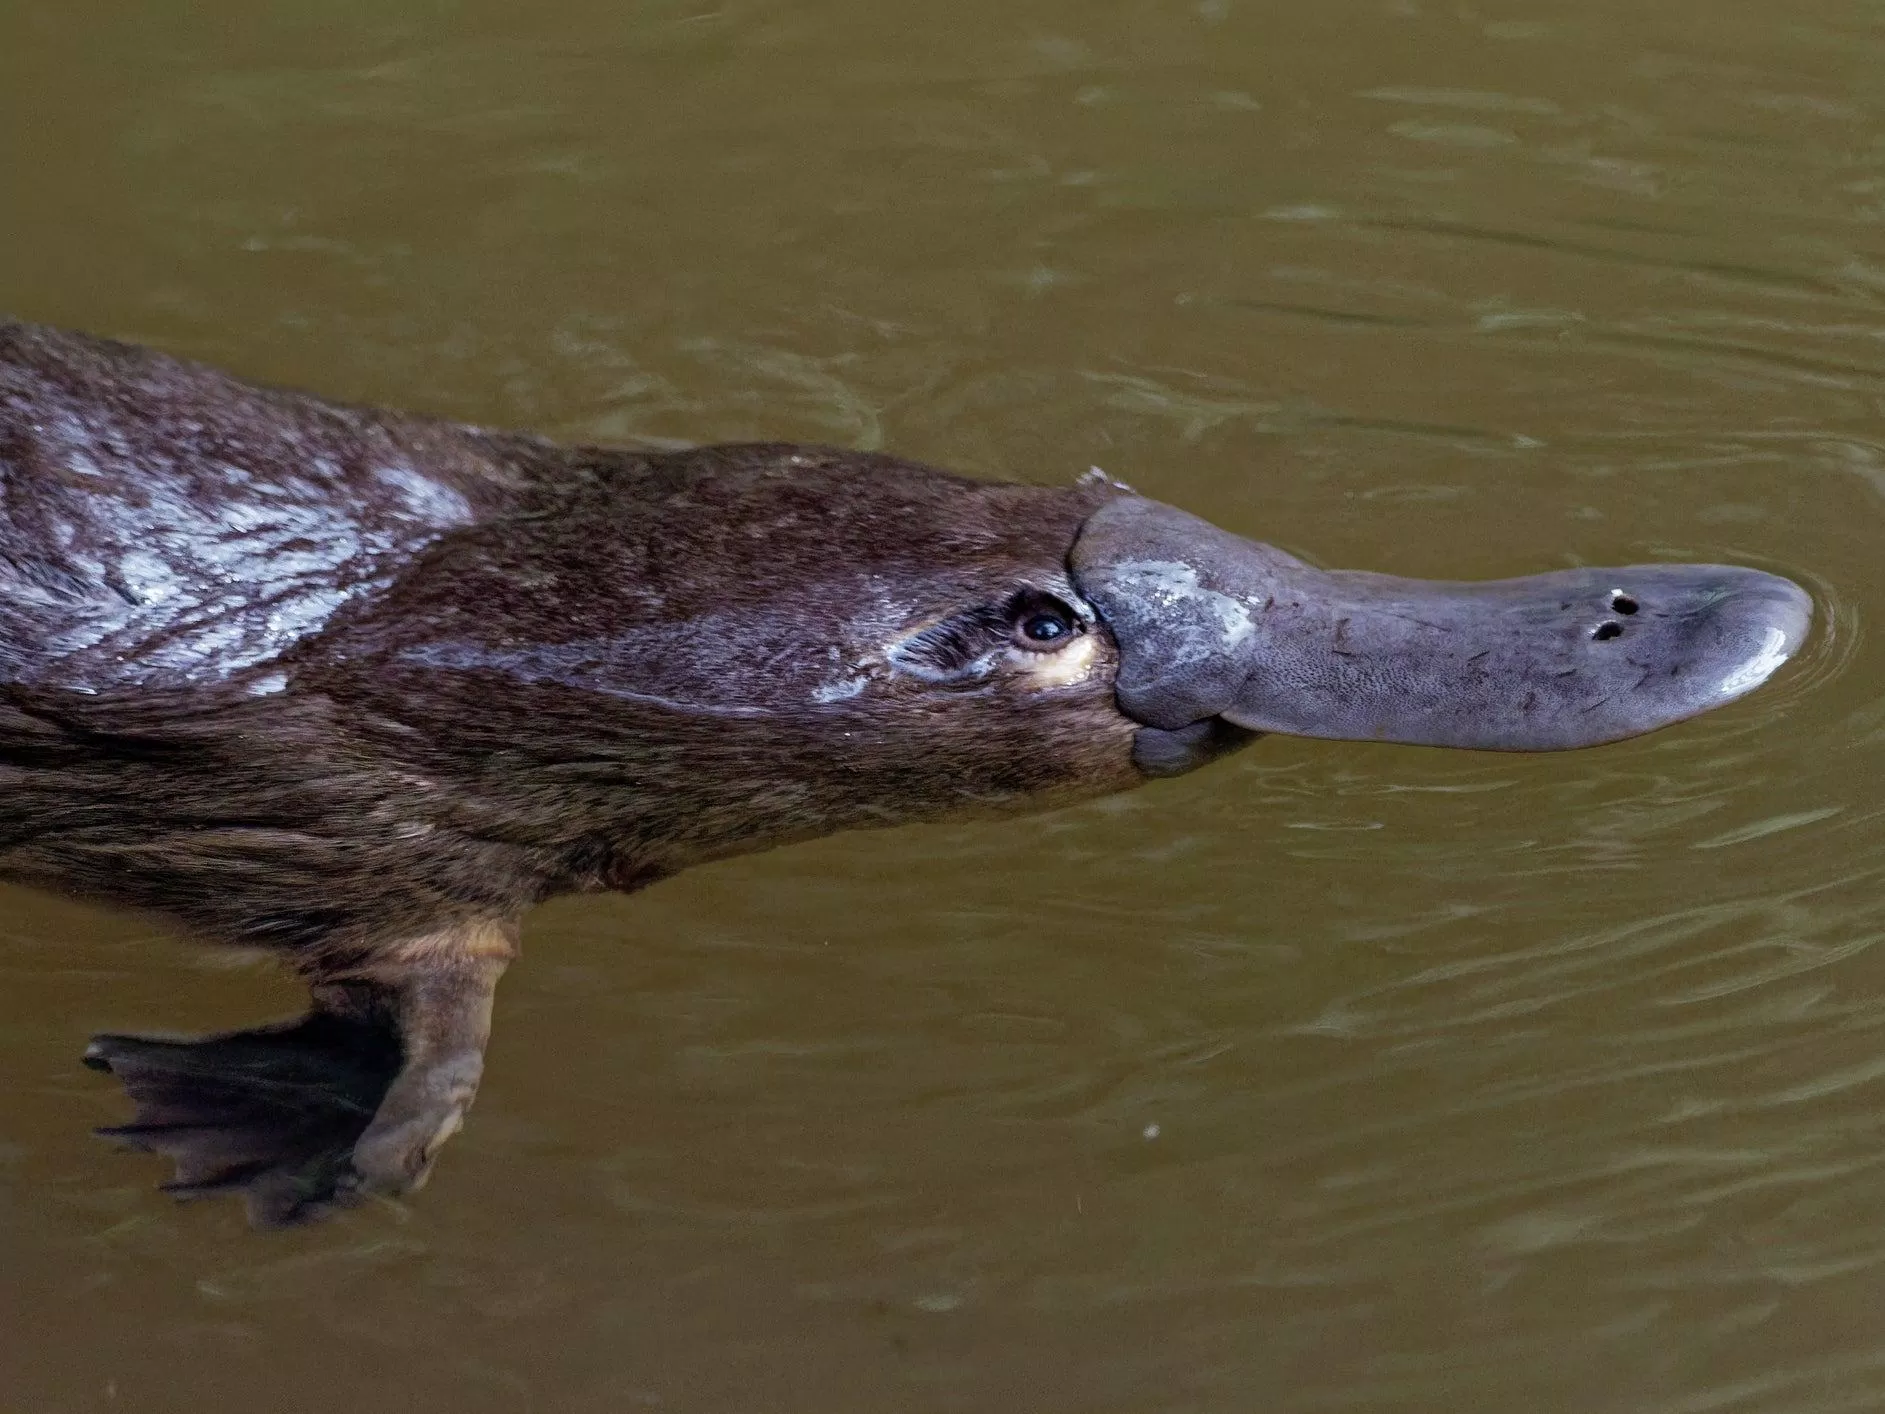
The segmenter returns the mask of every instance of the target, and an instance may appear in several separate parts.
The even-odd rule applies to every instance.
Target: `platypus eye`
[[[1072,632],[1073,627],[1068,617],[1056,611],[1038,611],[1029,615],[1020,626],[1020,632],[1023,638],[1031,644],[1046,646],[1059,641]]]
[[[1049,612],[1040,612],[1029,617],[1022,626],[1023,635],[1034,642],[1049,643],[1059,639],[1071,631],[1071,626],[1061,614]]]
[[[1054,596],[1035,591],[1023,593],[1011,607],[1011,621],[1014,626],[1014,640],[1017,646],[1036,651],[1050,651],[1061,646],[1078,631],[1080,622],[1074,610]]]

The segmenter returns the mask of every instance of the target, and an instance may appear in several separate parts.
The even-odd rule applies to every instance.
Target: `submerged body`
[[[637,887],[701,861],[853,827],[1039,807],[1187,770],[1268,730],[1526,749],[1588,744],[1654,728],[1749,691],[1799,646],[1811,607],[1788,581],[1722,567],[1645,567],[1460,587],[1320,572],[1093,476],[1063,488],[978,482],[889,457],[785,444],[664,452],[579,448],[266,390],[145,350],[30,326],[0,324],[0,876],[167,915],[206,939],[276,948],[309,979],[316,1007],[302,1022],[190,1043],[100,1037],[90,1059],[119,1073],[140,1109],[126,1136],[174,1157],[182,1188],[244,1190],[259,1221],[297,1221],[362,1191],[414,1187],[476,1090],[493,989],[527,907],[559,892]]]

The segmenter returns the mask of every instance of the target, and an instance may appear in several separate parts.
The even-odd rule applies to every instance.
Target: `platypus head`
[[[963,484],[958,494],[982,508],[975,518],[952,516],[944,503],[921,508],[941,517],[903,545],[906,567],[848,623],[847,669],[814,692],[827,700],[896,698],[937,711],[940,698],[1078,705],[1086,715],[1102,704],[1134,728],[1132,762],[1141,775],[1176,775],[1262,733],[1508,751],[1549,751],[1598,745],[1653,731],[1732,701],[1759,686],[1802,645],[1813,613],[1810,597],[1792,581],[1753,569],[1688,563],[1576,569],[1487,582],[1424,581],[1356,571],[1327,571],[1128,490],[1095,472],[1069,491]],[[971,520],[988,528],[981,539],[962,534]]]
[[[819,448],[757,445],[704,448],[629,464],[564,513],[479,528],[440,546],[424,573],[374,610],[386,655],[354,684],[406,682],[395,717],[442,713],[439,733],[493,761],[533,760],[538,768],[484,776],[532,783],[533,805],[587,792],[586,817],[617,820],[615,879],[653,877],[707,858],[862,825],[1031,808],[1185,772],[1263,733],[1523,751],[1589,746],[1650,731],[1728,702],[1756,687],[1798,648],[1810,624],[1811,600],[1792,582],[1754,570],[1692,564],[1574,570],[1471,585],[1322,570],[1094,475],[1062,488],[981,482],[895,459]]]

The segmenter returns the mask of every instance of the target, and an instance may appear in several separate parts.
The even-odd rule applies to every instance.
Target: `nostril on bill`
[[[1622,625],[1613,621],[1608,621],[1599,625],[1592,633],[1592,638],[1598,641],[1606,641],[1621,636],[1624,630]]]
[[[1621,590],[1613,591],[1611,606],[1614,612],[1625,615],[1632,615],[1638,612],[1640,606],[1636,600]]]

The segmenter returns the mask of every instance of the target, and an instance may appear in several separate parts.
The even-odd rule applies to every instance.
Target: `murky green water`
[[[1816,1414],[1885,1408],[1885,704],[1868,626],[1885,606],[1885,8],[1868,0],[1591,0],[1576,6],[1383,3],[861,4],[861,0],[78,6],[9,0],[0,9],[0,308],[158,343],[276,381],[578,438],[809,438],[883,447],[986,473],[1060,480],[1096,462],[1150,493],[1327,563],[1464,578],[1644,558],[1734,559],[1796,575],[1823,599],[1807,658],[1747,703],[1655,738],[1557,759],[1503,758],[1274,740],[1215,770],[1040,820],[847,837],[697,871],[635,898],[568,902],[538,914],[502,995],[490,1074],[473,1121],[418,1202],[275,1238],[248,1234],[233,1204],[176,1208],[150,1190],[161,1168],[86,1137],[124,1112],[113,1085],[75,1062],[92,1030],[232,1026],[300,1006],[286,980],[163,940],[148,924],[0,890],[0,1409],[19,1410],[779,1411],[1606,1411]]]

